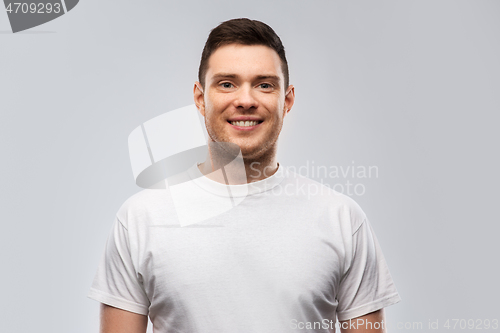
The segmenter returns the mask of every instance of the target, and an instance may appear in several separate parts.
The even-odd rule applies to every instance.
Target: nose
[[[255,93],[251,88],[249,85],[243,85],[236,91],[236,95],[234,101],[234,106],[237,108],[249,109],[253,107],[253,108],[257,108],[258,106],[258,101],[256,98]]]

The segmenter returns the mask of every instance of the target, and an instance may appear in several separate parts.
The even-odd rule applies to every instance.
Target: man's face
[[[209,136],[214,142],[229,142],[237,144],[240,148],[244,157],[252,159],[257,159],[276,147],[278,137],[282,127],[284,117],[292,107],[294,100],[294,89],[292,85],[285,90],[280,58],[274,50],[266,46],[260,45],[250,45],[231,44],[220,47],[210,56],[205,81],[205,88],[203,92],[199,81],[194,86],[194,99],[201,113],[205,118],[205,122]]]

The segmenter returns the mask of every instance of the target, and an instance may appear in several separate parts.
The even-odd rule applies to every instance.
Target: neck
[[[259,157],[242,156],[239,147],[235,149],[240,153],[238,154],[233,147],[236,145],[230,146],[234,149],[227,149],[229,146],[222,146],[218,143],[210,142],[208,152],[205,161],[197,166],[204,175],[213,180],[224,184],[235,185],[250,183],[262,180],[271,176],[277,171],[278,167],[276,156],[276,147],[274,146]]]

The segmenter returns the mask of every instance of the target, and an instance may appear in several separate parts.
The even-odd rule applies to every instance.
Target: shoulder
[[[147,221],[155,218],[164,214],[166,209],[168,208],[168,200],[167,191],[164,189],[142,189],[125,200],[118,210],[117,215],[118,220],[127,228],[133,223],[139,223],[137,222],[147,223]]]
[[[324,184],[299,174],[291,170],[286,170],[287,180],[286,185],[292,183],[296,193],[318,209],[328,211],[330,215],[334,215],[342,221],[346,222],[353,233],[358,229],[367,218],[365,213],[359,204],[354,199],[347,195],[337,191],[330,187]]]

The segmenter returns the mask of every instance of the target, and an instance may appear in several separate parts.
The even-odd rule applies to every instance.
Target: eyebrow
[[[232,79],[238,78],[238,75],[234,74],[226,73],[218,73],[213,76],[212,81],[214,81],[225,78],[234,78]],[[270,79],[280,83],[281,81],[280,77],[275,75],[259,75],[255,78],[258,80],[266,79]]]

